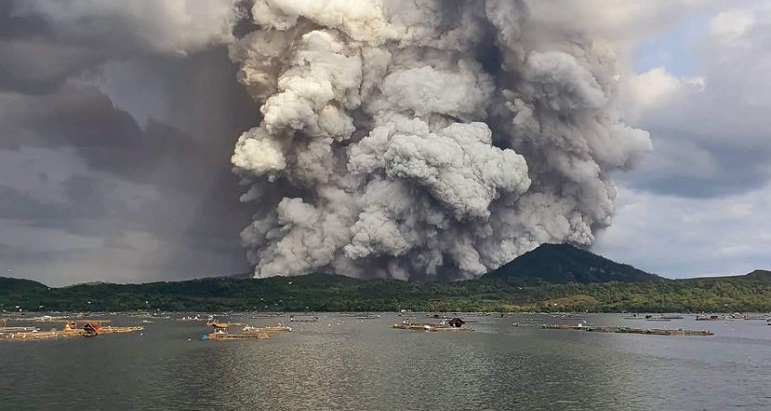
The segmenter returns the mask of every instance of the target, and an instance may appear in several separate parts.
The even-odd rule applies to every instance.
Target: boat
[[[706,315],[697,315],[696,320],[699,321],[712,321],[719,320],[720,318],[720,316],[715,314],[708,315],[704,314]]]

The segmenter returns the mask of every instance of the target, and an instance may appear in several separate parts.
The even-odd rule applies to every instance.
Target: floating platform
[[[696,320],[699,321],[717,321],[722,319],[726,319],[727,318],[714,314],[710,315],[697,315]]]
[[[16,327],[0,327],[0,334],[18,332],[34,332],[39,331],[41,330],[37,327],[23,326],[20,326]]]
[[[257,327],[246,325],[242,330],[243,333],[258,333],[262,332],[267,333],[289,332],[293,331],[291,327],[284,326],[278,325],[280,326],[271,326]]]
[[[109,334],[124,333],[128,333],[140,331],[144,330],[144,327],[140,326],[108,326],[104,327],[100,327],[99,334]]]
[[[212,340],[216,341],[235,340],[262,340],[270,338],[269,333],[264,332],[236,333],[225,333],[215,332],[213,333],[203,334],[201,337],[202,340]]]
[[[92,337],[105,334],[130,333],[144,330],[144,327],[138,326],[130,326],[124,327],[112,326],[98,327],[93,331],[74,326],[69,322],[62,330],[53,329],[49,331],[42,331],[29,327],[7,327],[0,332],[0,340],[13,341],[25,341],[46,340],[77,337]],[[29,330],[22,330],[8,331],[8,329],[15,329],[18,328],[26,328]]]
[[[597,326],[573,325],[543,324],[534,328],[554,330],[569,330],[589,332],[615,333],[634,334],[669,336],[710,336],[714,334],[711,331],[705,330],[669,329],[642,328],[638,328],[618,326]],[[526,325],[513,324],[518,327],[526,327]]]
[[[225,329],[231,327],[235,327],[244,325],[243,323],[233,322],[230,323],[213,321],[209,321],[205,324],[208,326],[214,327],[215,329],[220,328]]]
[[[292,315],[289,316],[290,322],[317,322],[319,321],[319,317],[315,316],[310,317],[306,316],[302,317],[296,317]]]
[[[74,337],[80,337],[85,335],[85,331],[83,330],[63,331],[54,330],[50,331],[26,331],[22,332],[0,333],[0,340],[11,341],[24,341],[47,340]]]
[[[473,329],[466,328],[462,327],[452,327],[448,325],[425,323],[404,323],[402,324],[393,324],[391,328],[396,329],[401,329],[406,330],[428,332],[451,331],[473,331]]]

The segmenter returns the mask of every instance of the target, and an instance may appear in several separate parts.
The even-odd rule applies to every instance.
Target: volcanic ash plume
[[[400,0],[258,0],[250,10],[257,28],[231,47],[231,58],[241,65],[239,78],[260,105],[262,123],[240,136],[231,162],[249,189],[241,198],[257,209],[253,223],[241,233],[257,277],[327,272],[359,277],[468,279],[478,277],[544,242],[567,242],[588,247],[594,240],[593,231],[610,224],[615,190],[608,173],[630,167],[651,147],[648,133],[625,127],[614,107],[615,61],[609,49],[587,35],[534,24],[524,4],[509,0],[404,1]]]

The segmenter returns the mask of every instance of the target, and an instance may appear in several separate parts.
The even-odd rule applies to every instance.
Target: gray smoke
[[[248,190],[241,198],[256,210],[253,223],[241,233],[257,277],[329,272],[358,277],[470,279],[481,275],[546,242],[564,242],[587,247],[594,241],[594,231],[610,225],[615,191],[609,174],[632,167],[652,147],[647,132],[625,126],[614,103],[618,78],[613,53],[586,33],[533,21],[524,2],[508,0],[257,0],[250,9],[255,29],[231,45],[230,57],[240,65],[239,77],[259,106],[263,122],[239,137],[232,161]]]

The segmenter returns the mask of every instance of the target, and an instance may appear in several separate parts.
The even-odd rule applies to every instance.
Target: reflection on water
[[[199,324],[163,320],[147,325],[143,334],[112,335],[99,338],[0,344],[0,410],[254,410],[462,410],[579,410],[616,409],[631,410],[672,409],[684,410],[767,409],[771,401],[771,328],[759,321],[723,321],[707,324],[697,323],[691,318],[653,325],[624,320],[618,315],[588,316],[588,323],[675,328],[709,328],[717,333],[712,337],[666,337],[514,328],[512,322],[554,322],[551,317],[475,318],[469,325],[477,332],[457,333],[423,333],[389,329],[389,325],[399,319],[392,314],[373,321],[326,315],[317,323],[298,323],[293,333],[275,335],[267,341],[199,341],[200,332],[206,330]],[[249,320],[254,324],[271,324],[271,319]]]

